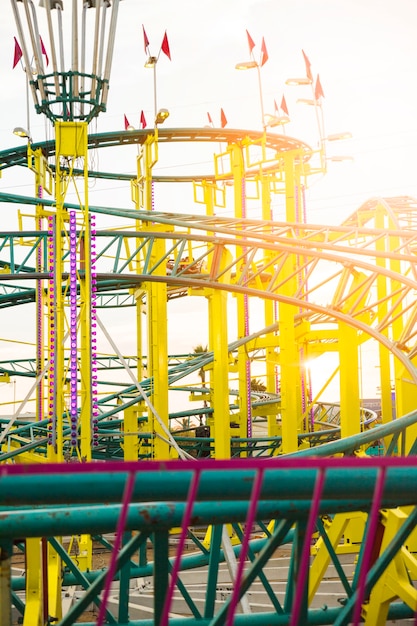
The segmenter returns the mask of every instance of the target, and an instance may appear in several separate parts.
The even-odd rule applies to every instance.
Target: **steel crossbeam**
[[[246,593],[250,601],[252,586],[258,578],[264,581],[266,597],[273,595],[277,619],[271,623],[310,624],[358,624],[365,598],[372,600],[373,589],[396,558],[401,560],[410,532],[415,528],[417,505],[415,489],[417,462],[415,458],[377,459],[339,458],[305,459],[299,456],[270,460],[155,462],[148,464],[126,463],[32,466],[3,466],[0,488],[0,544],[15,537],[74,534],[82,532],[104,533],[116,530],[112,559],[107,570],[99,575],[84,574],[80,577],[73,562],[70,568],[85,592],[61,623],[67,626],[75,624],[90,601],[99,606],[99,622],[110,609],[110,622],[130,625],[168,624],[168,615],[174,608],[178,591],[188,598],[189,612],[183,616],[183,624],[202,624],[202,615],[192,599],[193,590],[181,581],[183,573],[202,560],[182,552],[189,527],[198,525],[239,524],[240,542],[235,548],[238,566],[232,594],[215,608],[207,622],[210,626],[235,623],[245,618],[236,614],[238,603]],[[154,619],[119,621],[108,604],[111,580],[122,576],[122,568],[148,537],[154,542],[155,558],[150,570],[132,564],[131,575],[146,574],[168,580],[167,559],[157,552],[168,539],[167,531],[181,525],[181,539],[170,567],[171,581],[164,600],[155,590]],[[338,560],[338,571],[345,588],[346,601],[325,611],[310,608],[313,597],[308,595],[309,585],[315,585],[314,553],[310,547],[316,544],[319,558],[321,537],[326,540],[328,558],[336,560],[338,548],[322,520],[351,514],[358,510],[367,516],[356,570],[352,576]],[[292,545],[294,568],[284,592],[278,594],[270,577],[264,578],[264,570],[279,548]],[[389,544],[379,553],[380,511],[412,507]],[[253,538],[252,530],[256,521],[274,520],[270,531],[258,540]],[[219,567],[226,553],[213,554],[223,546],[214,539],[206,553]],[[413,615],[412,605],[393,603],[387,610],[392,615]],[[255,623],[262,623],[264,612],[251,605],[250,614]],[[121,545],[121,535],[129,531],[137,531],[125,545]],[[385,516],[382,528],[391,534],[389,516]],[[52,541],[64,560],[68,559],[62,546]],[[212,608],[210,588],[206,599]],[[125,586],[123,594],[130,594],[129,588]],[[289,622],[280,621],[279,616],[285,617]],[[106,504],[95,504],[106,498]],[[70,581],[66,575],[64,585]]]

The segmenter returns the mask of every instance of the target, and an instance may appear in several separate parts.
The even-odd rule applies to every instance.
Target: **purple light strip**
[[[315,484],[311,507],[306,529],[304,543],[300,563],[297,583],[292,612],[290,626],[297,626],[299,622],[299,617],[302,604],[305,584],[309,565],[311,546],[311,538],[314,531],[319,510],[321,497],[324,485],[325,473],[324,469],[319,469]]]
[[[99,413],[98,406],[98,386],[97,363],[97,313],[96,309],[97,303],[97,281],[96,264],[97,260],[96,251],[96,227],[95,216],[91,214],[90,221],[90,248],[91,270],[91,294],[90,298],[91,314],[91,362],[92,366],[91,370],[92,374],[91,389],[92,417],[91,427],[92,433],[92,443],[95,448],[98,444],[98,417]]]
[[[252,489],[251,498],[248,510],[247,517],[245,524],[245,530],[240,553],[238,567],[235,580],[233,586],[233,591],[227,614],[226,626],[232,626],[234,621],[234,617],[240,594],[240,589],[249,543],[251,531],[255,520],[256,512],[263,480],[263,471],[261,468],[256,474]]]
[[[116,535],[108,571],[106,577],[102,600],[96,626],[102,626],[104,622],[105,614],[109,595],[112,581],[116,571],[117,559],[127,518],[128,508],[131,501],[136,475],[134,472],[129,472],[126,482],[124,492],[121,511],[117,525],[116,531]]]
[[[173,567],[171,574],[169,588],[165,600],[160,626],[167,626],[169,619],[169,613],[180,567],[183,550],[187,534],[193,506],[196,496],[200,478],[200,471],[197,471],[193,473],[192,479],[187,496],[187,504],[181,526],[182,526],[180,538]]]
[[[37,325],[36,363],[36,371],[37,377],[42,371],[44,366],[43,335],[44,322],[43,317],[43,280],[38,280],[36,284],[36,301],[37,305],[36,309]],[[36,414],[38,422],[44,419],[44,379],[40,378],[38,385],[38,389]],[[37,271],[43,271],[43,266],[42,256],[43,254],[43,247],[38,245],[36,256],[36,263]],[[37,216],[37,229],[41,232],[43,225],[43,220],[41,216]],[[37,191],[38,198],[43,198],[43,188],[39,184]]]
[[[249,359],[246,359],[245,364],[246,389],[247,405],[246,409],[247,411],[247,436],[252,437],[252,412],[251,389],[251,364]],[[249,297],[245,293],[243,297],[244,307],[244,329],[245,337],[249,336]],[[247,215],[246,198],[246,182],[244,177],[242,180],[242,218],[246,219]],[[244,247],[242,251],[246,252],[246,247]],[[246,253],[245,255],[245,261],[246,259]]]
[[[70,373],[70,411],[69,409],[71,428],[71,433],[70,438],[71,446],[76,447],[78,439],[78,403],[77,394],[78,390],[77,377],[77,230],[76,215],[75,211],[70,211],[69,216],[69,229],[70,247],[69,251],[70,265],[70,270],[69,274],[70,280],[70,358],[70,365],[69,369]]]
[[[55,374],[56,328],[56,312],[55,305],[56,283],[55,263],[56,253],[55,231],[56,225],[54,216],[48,216],[48,236],[47,240],[48,250],[48,304],[49,326],[49,356],[48,379],[48,445],[56,445],[56,378]]]

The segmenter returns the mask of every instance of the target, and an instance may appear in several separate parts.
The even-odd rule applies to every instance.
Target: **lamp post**
[[[146,68],[153,69],[153,86],[154,108],[154,118],[156,121],[157,113],[157,86],[156,73],[156,69],[158,58],[154,56],[149,56],[144,66]]]
[[[258,62],[254,60],[249,60],[251,61],[241,62],[235,65],[235,69],[240,70],[245,70],[256,69],[258,78],[258,85],[260,102],[261,118],[263,130],[266,131],[267,124],[265,123],[265,119],[263,98],[262,83],[261,78],[261,74],[260,70],[261,66]]]
[[[323,93],[316,94],[318,80],[317,76],[316,88],[314,88],[312,77],[308,76],[306,77],[292,78],[286,79],[286,84],[292,86],[306,86],[310,85],[312,90],[312,98],[307,98],[303,97],[297,99],[296,103],[314,107],[315,111],[319,136],[319,150],[321,162],[321,170],[326,171],[326,165],[328,161],[343,161],[352,160],[352,157],[336,156],[327,157],[326,152],[327,142],[333,142],[348,139],[353,136],[349,131],[332,134],[326,136],[325,131],[324,118],[323,109],[321,105],[320,97]]]

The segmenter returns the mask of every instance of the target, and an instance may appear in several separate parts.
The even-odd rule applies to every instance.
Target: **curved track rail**
[[[79,623],[92,602],[110,624],[145,626],[170,623],[209,626],[224,624],[348,624],[362,617],[368,625],[412,616],[417,605],[412,581],[417,579],[414,550],[417,413],[403,409],[415,402],[417,345],[415,200],[411,198],[376,198],[364,204],[340,226],[312,225],[289,219],[284,221],[169,213],[116,207],[90,206],[89,211],[99,222],[94,234],[96,295],[95,306],[99,333],[110,334],[102,319],[109,308],[122,308],[136,320],[138,311],[160,289],[165,305],[176,298],[204,297],[211,307],[219,294],[233,294],[242,307],[256,300],[265,310],[255,330],[236,333],[238,338],[199,354],[189,352],[167,358],[167,391],[192,397],[183,410],[168,410],[170,450],[188,460],[130,464],[127,448],[139,459],[152,459],[154,435],[145,404],[154,397],[158,374],[135,376],[138,368],[152,367],[152,357],[127,356],[115,349],[111,355],[99,351],[96,356],[98,396],[98,443],[91,454],[96,463],[79,463],[70,446],[70,423],[63,428],[65,463],[48,464],[48,419],[26,419],[22,406],[10,416],[1,417],[0,556],[7,567],[12,567],[12,549],[21,550],[20,537],[27,537],[27,557],[35,559],[40,546],[63,563],[63,586],[78,586],[79,596],[58,623],[62,626]],[[305,386],[295,449],[290,453],[283,443],[288,388],[278,389],[269,368],[265,393],[243,388],[249,377],[240,364],[271,362],[282,369],[291,324],[293,337],[304,356],[313,359],[339,349],[345,372],[359,374],[349,363],[349,346],[343,345],[343,332],[357,347],[373,340],[383,360],[392,359],[399,413],[392,421],[392,404],[383,398],[382,424],[376,424],[375,415],[358,405],[352,412],[358,431],[349,435],[349,400],[342,398],[335,425],[313,419],[318,406],[331,410]],[[264,167],[248,165],[243,176],[285,190],[288,159],[302,172],[312,171],[313,152],[305,143],[283,136],[238,130],[200,129],[160,129],[159,142],[216,142],[238,147],[241,153],[252,145],[268,153]],[[29,231],[0,232],[0,307],[6,311],[23,303],[32,312],[42,284],[48,294],[47,246],[48,229],[36,227]],[[111,552],[108,569],[84,568],[85,557],[56,537],[93,537]],[[27,358],[0,362],[3,378],[17,376],[33,383],[31,401],[41,377],[33,348]],[[89,149],[135,144],[145,148],[150,133],[139,131],[88,136]],[[55,200],[0,193],[0,203],[55,213]],[[213,173],[178,177],[152,176],[152,183],[193,182],[219,184],[237,175]],[[206,458],[216,453],[219,407],[230,438],[231,462]],[[284,587],[270,577],[271,558],[287,550],[291,557]],[[0,169],[27,165],[27,146],[0,152]],[[24,576],[11,576],[10,601],[21,614],[25,611]],[[203,601],[186,580],[186,571],[208,567]],[[130,590],[131,579],[153,580],[152,599]],[[89,171],[88,176],[138,183],[139,178],[124,173]],[[63,306],[69,305],[69,271],[65,249],[61,278]],[[222,563],[234,571],[226,596],[219,593]],[[340,601],[322,589],[328,574],[340,583]],[[56,145],[48,142],[31,146],[53,160]],[[129,225],[115,230],[99,224],[101,215]],[[219,406],[216,396],[219,380],[228,398]],[[82,207],[65,201],[63,210],[82,214]],[[170,560],[171,537],[178,536],[178,550]],[[262,602],[255,601],[255,580],[262,585]],[[248,419],[254,428],[251,436],[241,436]],[[63,387],[72,381],[66,359]],[[185,541],[191,541],[196,553],[184,554]],[[345,554],[357,556],[356,566],[343,560]],[[117,597],[110,595],[113,577],[118,582]],[[328,605],[320,608],[320,593],[327,593]],[[78,274],[80,295],[85,276],[82,267]],[[265,436],[255,430],[261,423],[269,428]],[[81,173],[71,168],[64,175],[75,178]],[[276,307],[285,314],[278,320],[272,314]],[[49,577],[54,575],[54,563],[48,564]],[[173,424],[188,422],[175,432]],[[214,371],[220,358],[222,372]],[[366,455],[376,450],[378,459]]]

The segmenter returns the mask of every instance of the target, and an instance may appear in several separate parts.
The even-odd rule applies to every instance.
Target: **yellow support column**
[[[147,413],[151,430],[155,437],[153,441],[153,458],[160,460],[167,460],[170,456],[166,433],[161,425],[161,421],[169,429],[168,408],[168,364],[167,333],[167,289],[164,283],[149,282],[145,284],[147,295],[148,359],[148,374],[152,379],[150,400],[154,410]]]
[[[48,545],[48,611],[50,616],[54,617],[58,622],[62,617],[62,562],[60,557],[55,550],[55,549]]]
[[[394,358],[396,417],[400,417],[414,411],[417,404],[417,386],[411,378],[410,374],[398,360]],[[394,294],[390,302],[391,308],[395,310],[395,317],[391,326],[392,340],[401,345],[404,326],[404,320],[401,314],[403,307],[402,294],[397,292],[400,288],[399,282],[392,280],[390,286],[390,292]],[[403,455],[407,455],[411,447],[414,443],[417,437],[417,425],[409,426],[399,446],[398,454]],[[401,263],[398,259],[390,259],[390,269],[400,274],[402,270]],[[396,250],[400,248],[402,244],[399,236],[390,236],[391,247]],[[388,228],[395,229],[398,227],[390,218]]]
[[[340,367],[340,413],[341,439],[356,434],[360,432],[360,406],[358,370],[359,366],[358,347],[358,339],[357,332],[355,328],[344,323],[339,323],[339,345]]]
[[[149,428],[154,435],[152,443],[152,458],[164,461],[170,457],[170,450],[165,429],[169,429],[168,406],[168,349],[167,316],[167,284],[149,281],[143,284],[146,295],[147,332],[148,354],[148,375],[152,380],[150,401],[154,410],[148,409]],[[158,129],[156,126],[147,137],[142,147],[137,163],[139,190],[139,206],[150,213],[154,208],[154,200],[152,170],[158,159]],[[152,244],[152,249],[148,260],[150,268],[156,266],[165,253],[164,240],[155,240]],[[165,265],[161,262],[154,271],[155,275],[165,275]],[[145,223],[144,230],[149,230],[150,226]],[[157,228],[152,224],[152,231]]]
[[[211,435],[214,439],[215,458],[220,459],[230,458],[231,450],[231,436],[229,406],[228,352],[227,323],[227,293],[219,289],[208,290],[209,314],[209,350],[213,350],[213,365],[211,375],[211,391],[213,414]]]
[[[36,390],[36,419],[40,421],[45,418],[44,394],[45,386],[44,377],[41,375],[45,367],[46,362],[45,355],[45,332],[44,310],[46,302],[44,281],[38,280],[36,286],[36,322],[37,326],[36,349],[36,375],[40,377]],[[52,172],[48,166],[47,161],[41,148],[33,150],[29,141],[27,154],[28,158],[28,168],[35,173],[35,197],[41,199],[45,190],[50,195],[53,191],[53,183]],[[45,212],[42,204],[36,205],[36,229],[40,231],[44,230],[44,222]],[[46,272],[47,268],[44,264],[44,251],[39,247],[37,251],[36,264],[36,272]]]
[[[43,593],[47,593],[47,590],[42,590],[42,558],[41,541],[37,538],[26,538],[26,602],[23,622],[23,626],[43,626],[47,617],[43,613]]]
[[[400,599],[415,612],[417,608],[417,591],[412,582],[415,578],[417,570],[417,562],[415,556],[410,550],[403,546],[390,562],[372,589],[369,600],[362,608],[366,626],[378,626],[387,622],[388,613],[391,602]],[[380,556],[394,539],[407,519],[407,513],[399,508],[390,510],[385,510],[380,513],[384,531],[379,552]]]
[[[76,159],[83,159],[83,199],[80,198],[81,219],[80,233],[77,239],[77,252],[79,256],[78,280],[80,287],[79,314],[80,345],[78,355],[80,384],[79,391],[79,434],[78,453],[82,461],[90,461],[92,457],[92,371],[91,270],[90,224],[88,198],[88,126],[86,122],[56,122],[55,127],[56,140],[57,236],[60,240],[57,257],[60,267],[56,274],[58,278],[56,291],[57,305],[57,320],[56,349],[59,354],[57,376],[56,380],[58,389],[57,396],[61,396],[61,401],[57,405],[57,441],[58,461],[63,461],[63,414],[69,412],[65,405],[64,391],[65,370],[63,343],[66,330],[76,324],[76,320],[65,317],[63,294],[63,253],[68,245],[67,227],[68,215],[64,207],[65,196]],[[84,571],[92,569],[92,540],[88,535],[83,535],[78,538],[79,552],[77,558],[80,569]],[[61,157],[66,158],[70,164],[69,173],[61,168]]]
[[[124,436],[124,461],[137,461],[138,457],[139,442],[138,433],[138,411],[136,407],[130,407],[124,410],[123,428]]]
[[[392,421],[393,417],[393,408],[391,372],[391,363],[390,354],[387,348],[379,343],[379,356],[381,405],[382,423],[388,423]],[[377,293],[379,302],[378,311],[378,316],[381,321],[385,319],[388,311],[388,304],[387,297],[388,293],[387,278],[383,274],[379,274],[377,278]],[[381,205],[377,205],[375,212],[375,227],[381,230],[385,228],[385,211]],[[385,247],[384,238],[378,238],[376,242],[376,250],[383,253],[386,252]],[[382,256],[377,256],[375,260],[377,266],[383,269],[386,267],[386,257]],[[387,447],[392,438],[385,438],[385,446]],[[388,335],[388,329],[381,330],[384,335]]]
[[[49,405],[55,411],[56,437],[55,445],[49,448],[49,461],[63,462],[64,458],[63,449],[63,417],[65,409],[64,385],[65,375],[65,356],[64,351],[65,317],[62,287],[64,244],[63,232],[66,230],[67,212],[64,205],[66,189],[65,180],[67,175],[61,169],[60,151],[61,147],[61,137],[57,123],[56,148],[56,210],[55,233],[55,289],[53,306],[54,310],[50,312],[50,326],[54,327],[54,342],[49,344],[49,352],[54,358],[55,365],[54,370],[55,381],[53,390],[50,387],[50,394],[52,390],[55,396],[49,398]]]
[[[301,401],[301,378],[299,352],[296,339],[295,326],[295,316],[297,312],[295,306],[280,301],[279,306],[279,345],[281,408],[282,432],[282,447],[283,453],[294,452],[298,447],[298,438],[299,422],[302,416]],[[297,208],[300,204],[300,186],[299,169],[295,163],[300,157],[299,153],[289,152],[285,155],[285,181],[286,203],[286,218],[288,222],[293,223],[297,221]],[[295,255],[289,255],[283,265],[281,272],[282,280],[285,281],[281,289],[282,295],[293,297],[297,289],[297,263]]]
[[[251,409],[250,386],[250,361],[248,358],[245,345],[241,345],[237,350],[238,354],[237,365],[238,375],[239,409],[238,424],[239,428],[234,431],[237,437],[247,438],[251,430]],[[245,218],[245,205],[246,201],[245,192],[245,166],[241,146],[233,143],[228,146],[228,150],[230,155],[231,169],[233,177],[234,209],[235,217],[240,218]],[[250,301],[248,295],[236,294],[237,318],[237,335],[238,339],[242,339],[250,334],[249,323],[249,311]],[[236,246],[236,256],[239,257],[245,253],[244,246]]]
[[[281,400],[282,438],[282,450],[284,454],[297,450],[298,446],[298,432],[299,428],[298,424],[301,413],[299,404],[300,386],[300,379],[298,363],[298,353],[294,328],[294,318],[293,307],[280,303],[279,312],[280,346]]]
[[[276,337],[277,333],[270,335],[271,339],[270,344],[265,347],[266,369],[266,391],[272,393],[278,393],[278,377],[277,373],[278,361],[276,351]],[[266,222],[272,220],[271,209],[271,176],[263,173],[261,178],[262,218]],[[277,321],[278,307],[277,302],[265,298],[263,303],[264,309],[264,313],[265,327],[269,327]],[[267,415],[267,432],[269,437],[277,437],[280,433],[280,429],[276,413]],[[265,250],[264,255],[264,263],[268,264],[268,254]]]
[[[270,335],[270,342],[265,349],[266,363],[266,392],[277,393],[278,391],[278,376],[277,372],[278,368],[278,359],[276,351],[276,347],[277,341],[275,333]],[[267,327],[275,323],[278,309],[277,303],[275,301],[265,300],[264,305],[265,326]],[[267,433],[269,437],[275,437],[280,435],[280,428],[276,413],[267,415]]]
[[[144,313],[143,291],[139,289],[139,296],[136,300],[136,332],[137,380],[142,381],[144,377],[144,363],[142,332],[143,326],[142,321],[142,317]],[[137,179],[131,182],[132,186],[132,198],[135,204],[137,210],[144,208],[144,189],[145,179],[142,170],[144,166],[144,162],[143,149],[141,148],[137,157]],[[135,263],[137,275],[141,273],[142,266],[140,256],[136,254]],[[137,237],[136,242],[136,249],[139,249],[141,240]],[[137,221],[134,219],[134,227],[137,231]]]
[[[13,548],[12,542],[0,544],[0,624],[3,626],[12,626],[12,612],[11,610],[12,606],[11,583],[11,559]]]
[[[88,148],[87,137],[87,124],[77,130],[78,137],[77,151],[79,156],[83,155],[84,161],[84,204],[82,213],[83,217],[81,246],[80,279],[80,320],[81,342],[80,358],[81,368],[80,411],[81,434],[80,447],[81,458],[86,461],[91,461],[92,457],[92,369],[91,356],[92,350],[91,345],[92,331],[91,308],[92,279],[91,272],[91,233],[88,203],[88,165],[87,152]]]

